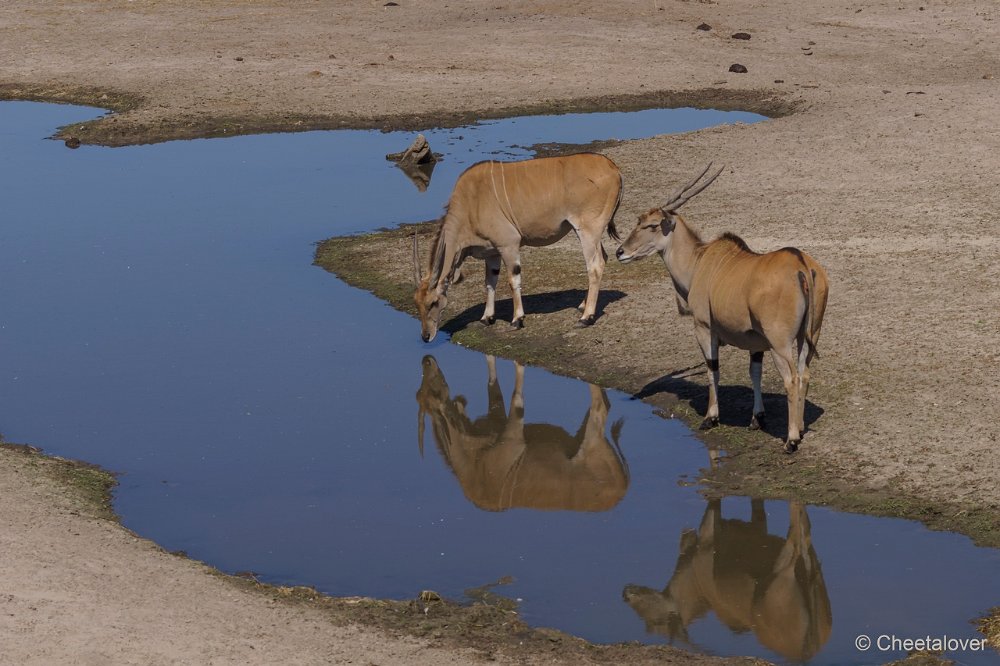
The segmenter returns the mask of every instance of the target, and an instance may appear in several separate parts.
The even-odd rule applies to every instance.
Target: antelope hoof
[[[795,453],[798,449],[799,444],[801,440],[793,440],[789,439],[791,440],[787,440],[784,446],[784,453],[789,454]]]
[[[478,321],[484,326],[490,326],[494,324],[496,320],[495,316],[491,316],[487,317],[485,316]]]
[[[706,417],[702,422],[699,427],[700,430],[708,430],[713,428],[719,424],[719,419],[716,417]]]
[[[750,423],[748,427],[749,430],[762,430],[765,426],[765,416],[764,412],[760,412],[753,415]]]
[[[524,323],[523,318],[514,319],[511,323],[511,330],[519,330],[524,328]]]
[[[595,317],[592,315],[580,319],[575,325],[575,328],[585,328],[593,325],[595,321]]]

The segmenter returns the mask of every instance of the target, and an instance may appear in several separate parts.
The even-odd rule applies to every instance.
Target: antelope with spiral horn
[[[719,378],[718,349],[726,344],[750,351],[750,374],[753,385],[754,403],[750,429],[763,427],[764,411],[761,390],[763,353],[769,350],[785,385],[788,407],[788,426],[785,452],[797,451],[804,429],[804,406],[809,383],[809,363],[814,359],[828,296],[827,272],[809,255],[791,246],[764,254],[754,253],[740,237],[727,233],[714,240],[704,242],[676,211],[713,182],[724,169],[720,169],[703,181],[712,164],[676,193],[667,202],[640,215],[637,225],[615,254],[623,264],[657,253],[661,256],[671,277],[680,314],[693,316],[696,336],[710,374],[709,405],[701,429],[711,428],[719,423],[718,386]]]

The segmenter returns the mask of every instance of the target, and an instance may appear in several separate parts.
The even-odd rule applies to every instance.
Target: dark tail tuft
[[[616,227],[614,220],[611,220],[606,228],[611,239],[617,242],[621,242],[621,238]]]
[[[798,274],[800,285],[806,300],[806,313],[803,321],[804,335],[807,343],[811,348],[815,356],[819,359],[819,352],[814,337],[814,321],[816,305],[815,300],[814,287],[815,271],[804,272],[800,270]]]

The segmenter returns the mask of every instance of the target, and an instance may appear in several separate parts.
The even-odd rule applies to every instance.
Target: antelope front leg
[[[512,298],[514,309],[511,326],[516,329],[523,328],[524,324],[523,320],[525,315],[522,302],[521,289],[521,268],[519,256],[519,252],[515,249],[513,250],[501,250],[502,258],[508,269],[508,278],[512,293]]]
[[[703,353],[710,377],[709,392],[709,403],[705,418],[700,426],[700,430],[708,430],[718,425],[719,421],[718,391],[719,375],[718,353],[719,345],[718,338],[706,327],[696,324],[696,338]]]
[[[581,231],[579,235],[587,267],[588,279],[588,289],[586,298],[584,302],[582,316],[576,327],[583,327],[593,325],[595,318],[599,289],[606,261],[606,257],[599,237],[595,238]]]
[[[762,391],[761,387],[762,377],[762,367],[764,352],[752,352],[750,355],[750,363],[749,372],[753,388],[753,403],[752,416],[749,428],[751,430],[757,430],[765,427],[764,418],[764,408],[762,400]]]
[[[485,258],[485,275],[486,301],[484,314],[480,322],[487,326],[492,325],[495,321],[495,300],[496,288],[500,272],[501,260],[500,255],[490,255]]]

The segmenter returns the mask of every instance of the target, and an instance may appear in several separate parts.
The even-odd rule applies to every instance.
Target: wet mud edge
[[[693,108],[748,111],[774,118],[789,115],[797,111],[802,103],[790,99],[783,93],[771,90],[735,90],[708,88],[677,91],[653,91],[635,94],[545,100],[532,104],[509,107],[472,110],[443,110],[385,116],[358,116],[289,114],[222,116],[207,113],[160,117],[143,115],[147,102],[140,96],[116,90],[64,85],[0,84],[0,101],[36,101],[94,106],[112,111],[108,116],[59,128],[53,138],[64,140],[72,137],[85,144],[115,147],[148,144],[181,139],[225,137],[251,134],[340,129],[372,129],[384,131],[410,131],[468,125],[478,121],[532,115],[547,115],[569,113],[634,111],[658,108]]]

